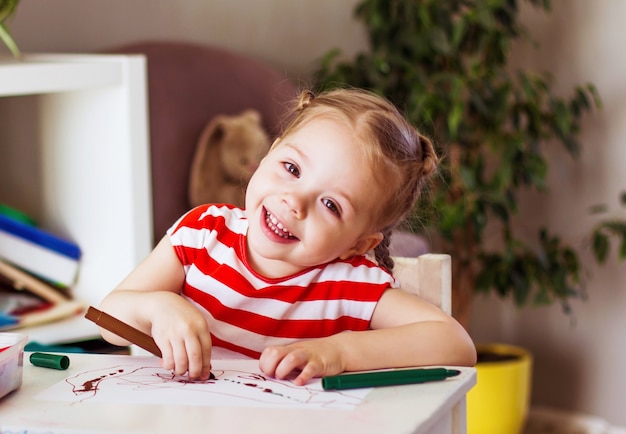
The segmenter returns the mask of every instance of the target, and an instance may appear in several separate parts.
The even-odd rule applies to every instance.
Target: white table
[[[476,381],[475,368],[460,368],[461,374],[443,381],[413,385],[374,388],[362,403],[351,410],[263,408],[257,407],[216,407],[183,405],[76,402],[33,399],[37,394],[73,375],[86,371],[104,361],[112,366],[126,361],[134,356],[83,354],[68,354],[71,361],[69,369],[64,371],[32,366],[28,359],[30,353],[25,353],[22,387],[0,400],[0,430],[1,434],[18,432],[55,434],[117,433],[272,433],[372,433],[466,434],[466,412],[465,397]],[[257,361],[250,360],[251,366],[257,367]]]

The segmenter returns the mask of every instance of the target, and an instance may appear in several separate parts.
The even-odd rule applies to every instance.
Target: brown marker
[[[119,320],[114,317],[91,306],[90,305],[85,315],[85,318],[93,322],[99,326],[117,335],[142,348],[160,358],[162,357],[162,353],[151,336]]]
[[[114,317],[91,306],[90,305],[84,317],[93,322],[99,326],[117,335],[142,348],[160,358],[162,357],[162,353],[151,336],[121,321]],[[216,378],[212,372],[208,380],[213,380]]]

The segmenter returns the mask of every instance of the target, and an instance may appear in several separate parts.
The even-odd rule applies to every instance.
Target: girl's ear
[[[345,253],[340,256],[340,259],[343,260],[350,258],[354,256],[362,255],[373,249],[383,240],[383,236],[382,232],[376,232],[358,239],[354,246],[349,249]]]

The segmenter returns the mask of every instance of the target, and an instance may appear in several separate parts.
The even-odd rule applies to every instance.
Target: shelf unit
[[[81,248],[82,256],[78,281],[71,289],[73,296],[95,306],[135,266],[148,254],[152,246],[152,214],[150,185],[146,61],[143,55],[106,55],[32,54],[18,62],[8,57],[0,57],[0,201],[33,215],[40,226],[75,241]],[[66,343],[98,336],[98,330],[81,316],[66,321],[20,330],[32,340],[43,343]]]

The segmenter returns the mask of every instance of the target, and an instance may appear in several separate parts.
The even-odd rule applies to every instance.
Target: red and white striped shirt
[[[244,211],[231,205],[209,205],[198,206],[185,214],[167,232],[178,256],[184,266],[186,277],[182,294],[205,314],[214,344],[258,359],[262,350],[269,345],[284,345],[300,340],[329,336],[344,331],[367,330],[375,307],[385,290],[395,285],[393,276],[363,255],[346,260],[340,260],[307,269],[285,278],[269,279],[256,273],[249,265],[246,257],[245,236],[249,225]]]

